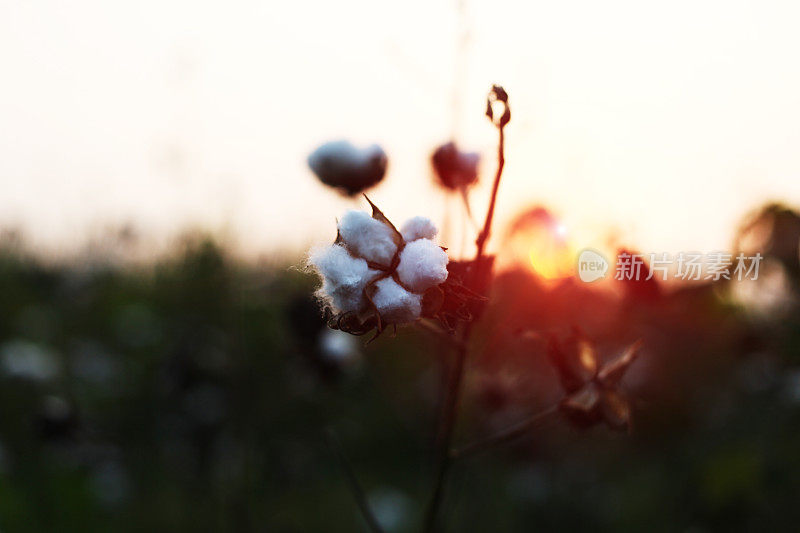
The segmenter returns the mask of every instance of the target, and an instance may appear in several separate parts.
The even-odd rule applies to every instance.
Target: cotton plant
[[[467,259],[449,257],[446,249],[437,241],[438,229],[429,217],[417,216],[406,221],[398,229],[370,199],[364,196],[372,211],[348,210],[338,221],[334,243],[311,250],[306,265],[319,276],[320,282],[316,295],[332,329],[356,335],[374,332],[371,341],[388,328],[416,325],[443,337],[455,354],[445,392],[440,419],[436,473],[425,517],[424,532],[439,531],[443,526],[442,509],[449,475],[454,461],[528,433],[544,417],[559,413],[569,422],[581,428],[605,422],[609,428],[624,430],[630,428],[631,404],[619,389],[622,376],[639,355],[640,343],[634,343],[608,364],[601,366],[594,344],[577,330],[565,338],[550,336],[547,353],[559,376],[564,392],[563,398],[551,407],[482,440],[458,447],[453,439],[462,389],[462,383],[474,325],[482,315],[491,283],[494,257],[485,251],[491,233],[497,196],[504,166],[505,128],[511,117],[506,90],[494,85],[487,99],[486,115],[498,131],[497,165],[485,218],[475,240],[476,255]],[[437,149],[432,162],[443,187],[461,191],[468,212],[471,216],[466,190],[477,180],[478,154],[461,153],[453,143]],[[373,531],[381,530],[335,438],[329,440],[343,463],[354,494],[366,521]],[[337,177],[341,183],[358,183],[363,167],[343,165]],[[538,332],[523,332],[541,338]]]
[[[318,274],[322,283],[316,294],[330,318],[330,327],[359,335],[375,330],[375,337],[390,326],[410,324],[421,318],[443,317],[442,306],[445,300],[445,291],[453,296],[466,289],[454,282],[447,284],[449,258],[445,249],[435,241],[439,229],[428,217],[416,216],[406,221],[398,230],[379,208],[365,197],[373,209],[371,214],[358,210],[348,210],[338,222],[335,243],[312,250],[308,258],[308,266]]]

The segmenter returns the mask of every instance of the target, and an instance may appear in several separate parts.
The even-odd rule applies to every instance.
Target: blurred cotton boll
[[[477,153],[460,151],[456,144],[451,141],[438,147],[431,156],[431,162],[439,184],[447,190],[460,190],[468,187],[476,183],[478,179],[478,167],[481,156]]]
[[[368,500],[378,522],[388,531],[400,531],[405,530],[413,520],[414,508],[413,503],[408,496],[396,489],[389,487],[381,487],[369,493]]]
[[[385,175],[388,159],[382,148],[376,144],[365,148],[357,148],[348,141],[343,140],[325,143],[309,154],[308,161],[309,166],[322,183],[335,188],[349,196],[353,196],[379,183]]]
[[[358,342],[354,337],[342,331],[327,329],[320,331],[319,342],[319,351],[321,356],[328,362],[338,365],[348,365],[357,361],[359,355]]]
[[[0,364],[5,372],[10,376],[37,381],[46,381],[54,378],[59,370],[59,365],[55,354],[46,348],[26,340],[12,340],[0,346]]]
[[[43,398],[36,420],[39,433],[44,440],[57,441],[71,437],[77,427],[78,422],[77,415],[72,405],[60,396],[48,395]]]

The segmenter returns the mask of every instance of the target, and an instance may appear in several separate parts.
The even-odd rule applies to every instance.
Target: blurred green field
[[[311,296],[316,280],[291,267],[260,266],[238,260],[213,238],[188,238],[181,250],[150,265],[122,266],[97,260],[66,263],[45,262],[8,243],[0,254],[0,531],[240,531],[335,532],[366,531],[337,463],[323,437],[325,427],[334,429],[384,527],[393,532],[417,531],[433,473],[432,445],[441,380],[442,345],[427,332],[403,329],[394,340],[388,334],[367,347],[327,333]],[[599,428],[581,431],[553,418],[527,439],[458,463],[446,509],[451,531],[794,531],[800,518],[800,332],[797,306],[771,317],[755,317],[730,301],[723,286],[706,286],[643,298],[633,289],[622,300],[584,294],[577,286],[543,287],[526,272],[508,272],[496,280],[492,305],[478,328],[478,346],[470,355],[465,404],[457,438],[464,443],[549,404],[559,398],[555,375],[543,360],[541,347],[517,339],[518,328],[553,328],[573,321],[594,336],[606,354],[637,337],[645,339],[645,350],[625,384],[637,407],[630,436]]]

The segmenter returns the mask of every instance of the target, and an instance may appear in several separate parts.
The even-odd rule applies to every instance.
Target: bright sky
[[[297,248],[334,237],[333,221],[349,203],[317,184],[305,165],[305,156],[321,141],[346,137],[357,143],[381,142],[391,159],[387,181],[370,195],[393,220],[426,213],[441,221],[444,199],[430,187],[428,156],[432,148],[449,137],[454,120],[462,126],[459,137],[468,147],[486,152],[485,182],[494,171],[495,132],[483,116],[485,94],[492,82],[502,83],[510,93],[513,115],[508,131],[507,173],[499,199],[500,223],[531,202],[555,208],[580,244],[592,244],[610,234],[647,252],[728,249],[735,225],[746,211],[771,198],[800,203],[800,41],[798,4],[788,1],[584,1],[538,2],[467,0],[464,19],[471,35],[465,53],[466,74],[456,81],[457,0],[266,2],[234,0],[224,2],[75,0],[71,2],[6,0],[0,4],[0,225],[20,226],[35,245],[61,251],[84,241],[98,226],[131,222],[152,236],[172,235],[189,225],[224,230],[249,250],[260,252]],[[462,102],[455,117],[451,100],[457,83]],[[482,212],[487,190],[475,191],[475,208]]]

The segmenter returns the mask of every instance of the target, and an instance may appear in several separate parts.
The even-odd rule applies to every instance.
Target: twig
[[[332,429],[328,428],[325,432],[326,440],[329,447],[336,457],[341,467],[359,509],[370,529],[374,533],[383,533],[383,529],[370,509],[366,496],[352,468],[343,451],[339,442]]]
[[[505,124],[497,125],[499,132],[498,157],[498,165],[493,185],[489,206],[483,228],[479,234],[476,241],[477,251],[478,258],[483,255],[485,245],[489,238],[494,215],[496,200],[500,182],[505,163],[504,150],[504,130]]]
[[[515,439],[523,435],[529,430],[548,416],[557,412],[557,405],[554,405],[489,437],[467,445],[459,449],[451,450],[451,456],[453,459],[460,458],[482,452],[492,447]]]

